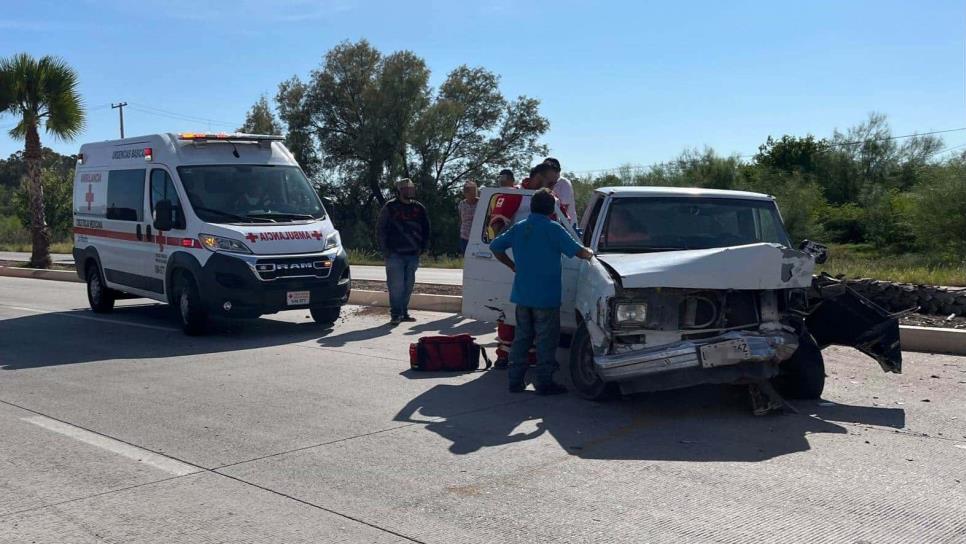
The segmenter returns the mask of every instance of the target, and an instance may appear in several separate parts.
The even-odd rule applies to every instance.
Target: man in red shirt
[[[523,201],[523,194],[505,194],[498,197],[490,213],[490,221],[489,226],[494,237],[513,223],[513,219]],[[531,169],[530,176],[524,179],[519,188],[531,190],[536,190],[546,187],[553,173],[551,165],[541,164]]]

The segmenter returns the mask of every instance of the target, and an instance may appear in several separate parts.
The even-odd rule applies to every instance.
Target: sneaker
[[[401,321],[408,322],[414,322],[418,320],[408,314],[405,314],[401,319]]]
[[[402,322],[402,318],[398,316],[392,316],[390,322],[390,324],[394,325],[398,325]]]
[[[525,384],[519,383],[521,384],[510,384],[508,389],[510,393],[523,393],[525,390]]]
[[[493,366],[494,369],[502,370],[506,370],[508,368],[509,362],[507,358],[498,358],[495,362]]]
[[[567,389],[563,386],[553,382],[549,384],[541,387],[536,387],[536,394],[542,396],[548,396],[566,393]]]

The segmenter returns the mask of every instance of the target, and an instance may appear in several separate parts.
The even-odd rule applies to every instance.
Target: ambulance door
[[[504,313],[507,324],[515,324],[514,307],[509,300],[514,276],[512,271],[495,258],[489,246],[496,234],[489,226],[494,215],[499,215],[501,210],[506,208],[507,201],[503,198],[510,197],[511,201],[519,197],[520,203],[510,223],[524,219],[529,213],[530,193],[517,189],[495,188],[483,188],[477,206],[470,237],[464,259],[462,312],[464,316],[474,319],[493,322]],[[508,254],[512,257],[512,249]]]
[[[147,243],[144,258],[144,272],[160,296],[165,294],[165,279],[167,262],[171,253],[181,248],[184,240],[193,241],[188,235],[186,230],[186,219],[179,195],[169,171],[163,165],[154,165],[149,171],[147,212],[148,224],[146,228],[148,244]],[[157,229],[156,215],[158,202],[166,201],[171,204],[171,229],[167,231]]]
[[[147,285],[142,262],[146,240],[145,200],[146,168],[112,170],[108,173],[103,234],[98,239],[98,253],[104,270],[106,283],[110,287],[126,292],[145,295],[150,292]]]

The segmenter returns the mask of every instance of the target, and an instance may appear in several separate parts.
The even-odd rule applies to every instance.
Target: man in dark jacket
[[[385,258],[387,280],[390,302],[391,323],[396,324],[402,321],[416,321],[408,313],[408,308],[415,281],[415,274],[418,267],[420,255],[429,248],[430,224],[426,208],[419,202],[415,200],[415,185],[410,179],[405,178],[396,182],[397,197],[387,202],[380,212],[377,225],[377,241]]]

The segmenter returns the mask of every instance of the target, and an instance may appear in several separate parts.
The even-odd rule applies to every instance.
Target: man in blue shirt
[[[581,245],[559,224],[550,219],[555,207],[555,198],[549,190],[541,189],[534,194],[530,204],[531,212],[528,218],[515,224],[491,242],[490,247],[497,259],[515,272],[510,301],[516,305],[516,329],[511,349],[508,375],[510,392],[516,393],[525,390],[524,377],[528,362],[528,352],[531,345],[536,344],[537,364],[534,386],[538,395],[552,395],[566,392],[565,388],[553,381],[553,374],[557,367],[556,354],[560,334],[561,278],[561,255],[590,259],[594,253]],[[509,249],[513,250],[515,262],[506,253]]]

